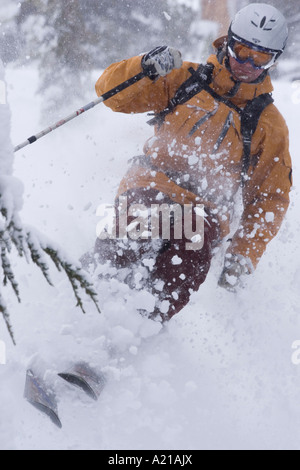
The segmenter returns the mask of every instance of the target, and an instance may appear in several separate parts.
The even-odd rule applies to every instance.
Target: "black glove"
[[[146,54],[142,59],[142,66],[143,70],[150,78],[154,80],[160,76],[165,76],[170,73],[173,69],[182,67],[181,53],[177,50],[171,47],[167,46],[161,46],[157,47]]]
[[[242,287],[243,283],[243,279],[245,275],[249,275],[253,271],[253,267],[251,266],[251,262],[241,255],[237,255],[227,254],[223,270],[218,283],[219,286],[222,287],[231,292],[236,292],[239,287]]]

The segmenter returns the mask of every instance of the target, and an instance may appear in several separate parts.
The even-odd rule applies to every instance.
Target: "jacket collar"
[[[218,60],[218,56],[214,54],[209,57],[207,62],[214,65],[213,77],[211,85],[212,87],[219,95],[230,98],[233,103],[239,106],[244,106],[249,101],[262,94],[272,92],[273,88],[269,74],[264,75],[261,81],[254,83],[237,82],[233,77],[230,71],[226,67],[226,57],[219,55],[220,59]]]

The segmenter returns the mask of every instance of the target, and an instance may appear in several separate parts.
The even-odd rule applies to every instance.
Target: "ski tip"
[[[105,385],[106,381],[104,375],[101,373],[96,373],[88,364],[84,363],[78,363],[73,365],[69,371],[60,373],[57,375],[69,383],[80,388],[91,398],[95,401],[97,401]]]
[[[60,429],[62,429],[62,424],[58,416],[55,411],[42,404],[38,402],[34,402],[27,399],[28,402],[38,410],[49,417],[53,424],[57,426]]]
[[[56,426],[61,429],[62,428],[62,424],[58,416],[58,413],[56,399],[54,393],[48,389],[47,385],[45,384],[41,378],[35,375],[33,371],[29,369],[26,373],[26,379],[24,393],[24,397],[27,401],[29,403],[41,412],[47,415]]]
[[[69,383],[81,389],[91,398],[95,401],[97,401],[98,397],[89,384],[81,377],[68,373],[60,373],[57,375]]]

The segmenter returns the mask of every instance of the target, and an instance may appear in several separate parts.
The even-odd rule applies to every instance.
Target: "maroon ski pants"
[[[187,250],[187,243],[192,240],[185,238],[184,229],[182,239],[175,238],[174,229],[171,224],[170,237],[163,239],[160,235],[159,239],[139,239],[135,240],[109,239],[97,239],[95,245],[95,253],[100,263],[109,262],[111,266],[117,268],[117,272],[123,273],[122,280],[134,289],[145,289],[152,293],[156,299],[155,309],[149,316],[153,317],[160,316],[163,320],[167,320],[180,311],[186,306],[192,293],[198,290],[200,286],[205,280],[210,267],[212,255],[212,248],[219,238],[219,229],[215,220],[206,209],[206,215],[204,225],[204,243],[202,249],[196,250]],[[167,196],[152,189],[138,189],[129,191],[125,194],[127,198],[128,208],[134,204],[141,204],[149,208],[153,204],[175,204]],[[120,203],[116,201],[116,208],[117,228],[119,223],[118,208]],[[132,219],[128,217],[129,225]]]

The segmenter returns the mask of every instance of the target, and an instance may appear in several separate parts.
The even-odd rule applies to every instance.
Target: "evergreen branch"
[[[6,248],[4,245],[3,241],[1,239],[1,259],[4,278],[3,283],[5,287],[9,281],[16,296],[19,302],[21,302],[18,283],[16,282],[13,271],[12,270],[11,265],[6,253]]]
[[[4,242],[7,247],[7,251],[10,252],[12,244],[16,247],[19,256],[22,257],[25,251],[24,246],[24,232],[23,227],[18,224],[17,221],[16,214],[13,214],[9,221],[8,218],[8,212],[5,207],[1,206],[0,210],[0,214],[2,215],[6,222],[5,229],[0,232],[0,240]],[[0,202],[1,200],[1,193],[0,195]]]
[[[54,248],[47,242],[42,243],[33,233],[24,230],[17,217],[13,215],[1,231],[0,229],[0,261],[4,276],[3,281],[3,286],[10,284],[19,302],[21,302],[19,287],[14,275],[8,254],[9,255],[13,246],[17,249],[18,255],[32,261],[41,271],[49,285],[53,286],[49,274],[49,267],[45,259],[45,254],[49,256],[59,271],[64,271],[72,287],[77,302],[77,306],[85,313],[83,302],[80,295],[80,288],[89,296],[100,314],[100,309],[97,300],[97,294],[92,285],[85,275],[81,268],[62,258],[58,252],[58,250]],[[9,314],[1,294],[0,295],[0,310],[10,336],[14,344],[16,344],[14,337]],[[5,219],[7,216],[7,211],[0,207],[0,213]]]
[[[89,296],[95,305],[99,313],[101,313],[97,300],[97,294],[94,289],[92,284],[85,278],[84,274],[80,268],[73,265],[69,262],[62,260],[58,253],[56,249],[49,247],[43,247],[44,252],[50,257],[59,271],[63,270],[66,274],[71,285],[77,302],[77,306],[81,308],[82,312],[85,313],[81,297],[79,295],[79,287]]]
[[[58,271],[61,272],[62,269],[61,262],[60,258],[59,258],[57,250],[48,246],[44,248],[43,247],[44,252],[50,257],[52,261],[55,265]]]
[[[42,259],[41,252],[37,247],[35,243],[30,238],[29,240],[30,233],[28,233],[27,236],[27,245],[29,249],[30,254],[32,262],[38,266],[49,285],[53,286],[52,282],[49,275],[49,268],[45,261]]]
[[[2,315],[7,328],[9,334],[11,338],[14,345],[16,345],[12,327],[10,321],[10,317],[5,304],[1,295],[0,296],[0,311]]]
[[[6,254],[8,252],[10,252],[11,246],[11,242],[9,234],[7,228],[5,230],[1,230],[0,233],[1,257],[1,263],[4,275],[3,285],[7,285],[7,278],[11,283],[12,287],[17,297],[20,303],[20,297],[19,292],[18,285],[14,278],[10,263]],[[0,293],[0,312],[3,318],[10,336],[14,345],[16,345],[12,327],[10,321],[10,316],[2,296]],[[1,207],[0,212],[3,217],[7,219],[7,212],[5,208]]]
[[[19,256],[22,258],[25,252],[24,241],[25,237],[24,230],[20,228],[15,225],[14,221],[12,221],[9,226],[8,229],[10,233],[10,237],[11,241],[16,248]]]

